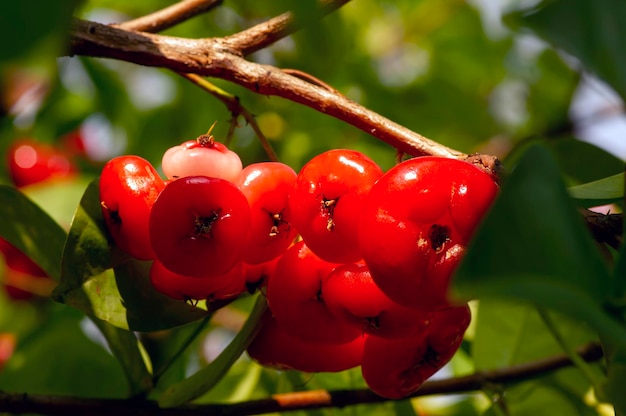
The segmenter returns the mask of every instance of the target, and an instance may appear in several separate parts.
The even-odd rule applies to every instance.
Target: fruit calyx
[[[335,223],[333,217],[335,208],[340,198],[332,198],[330,199],[325,196],[322,196],[321,204],[321,208],[322,212],[327,219],[327,223],[326,228],[330,233],[335,227]]]
[[[193,148],[200,147],[211,148],[215,147],[215,138],[211,133],[215,126],[217,122],[216,120],[210,127],[207,133],[201,135],[196,138],[195,142],[189,142],[188,148]]]
[[[212,238],[212,230],[215,223],[219,218],[221,210],[216,210],[209,216],[196,216],[195,221],[194,231],[191,238],[194,239],[205,237]]]

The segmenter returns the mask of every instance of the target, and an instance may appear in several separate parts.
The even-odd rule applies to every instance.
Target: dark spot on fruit
[[[320,281],[320,285],[318,290],[316,294],[316,300],[321,303],[324,303],[323,295],[322,290],[321,283]]]
[[[437,224],[433,224],[429,231],[428,238],[430,242],[433,249],[438,252],[438,251],[442,250],[446,242],[450,241],[450,232],[449,227]]]
[[[441,365],[441,359],[439,353],[435,350],[434,350],[429,344],[425,354],[421,361],[421,364],[425,364],[435,368],[439,368]]]
[[[338,202],[339,198],[330,199],[325,196],[322,196],[321,206],[321,210],[324,215],[328,217],[327,222],[327,227],[326,227],[328,231],[332,231],[334,229],[335,225],[333,218],[335,208]]]
[[[219,217],[219,210],[214,212],[209,216],[199,216],[195,218],[194,229],[192,238],[195,238],[203,236],[211,236],[212,228]]]
[[[370,331],[376,331],[380,329],[380,323],[379,318],[380,317],[376,316],[375,317],[371,317],[365,318],[366,324],[366,329]]]
[[[272,226],[270,228],[269,237],[277,237],[280,233],[282,228],[287,232],[289,231],[290,227],[289,223],[283,219],[283,212],[278,213],[274,213],[268,212],[268,214],[273,222]]]
[[[110,209],[103,200],[102,202],[101,200],[101,206],[105,209],[109,216],[109,217],[113,223],[117,225],[121,225],[122,223],[122,219],[120,215],[118,210]]]

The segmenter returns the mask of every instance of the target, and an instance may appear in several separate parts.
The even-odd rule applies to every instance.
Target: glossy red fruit
[[[221,178],[230,181],[235,181],[240,174],[242,169],[242,164],[241,160],[237,154],[229,149],[223,144],[214,140],[213,136],[208,133],[200,136],[195,140],[186,141],[167,150],[162,157],[162,168],[165,174],[168,178],[173,179],[191,176],[204,176]]]
[[[361,336],[342,344],[320,344],[306,342],[292,336],[272,317],[271,312],[267,311],[261,322],[259,331],[247,349],[249,356],[262,365],[284,370],[290,369],[307,372],[335,372],[342,371],[360,366],[365,336]]]
[[[165,187],[164,181],[160,177],[152,165],[146,160],[138,156],[128,155],[114,158],[107,162],[102,170],[99,181],[101,207],[104,220],[112,239],[119,248],[133,257],[140,260],[151,260],[154,256],[149,237],[149,216],[153,205],[159,194]]]
[[[408,308],[393,301],[380,290],[373,280],[365,264],[346,264],[336,267],[323,281],[321,290],[324,303],[328,309],[340,319],[348,321],[365,333],[385,337],[405,337],[409,334],[417,335],[428,330],[432,317],[432,312]]]
[[[242,263],[236,264],[233,268],[222,275],[213,277],[191,277],[172,272],[168,269],[158,260],[154,260],[150,269],[150,279],[152,284],[156,290],[174,299],[189,301],[198,300],[206,300],[211,301],[235,298],[245,290],[245,277]]]
[[[42,296],[49,296],[55,284],[53,280],[49,278],[43,269],[42,269],[26,255],[21,251],[4,239],[0,238],[0,252],[3,255],[5,264],[4,277],[2,283],[6,293],[12,300],[28,300],[37,295]]]
[[[277,321],[289,334],[306,342],[339,344],[349,342],[362,335],[362,329],[355,327],[348,322],[338,319],[326,306],[323,300],[321,289],[323,279],[338,265],[322,260],[311,251],[304,242],[300,241],[291,247],[282,255],[277,264],[274,273],[268,281],[266,293],[269,307]]]
[[[370,336],[365,341],[361,368],[364,379],[371,390],[383,397],[393,399],[403,398],[417,391],[427,379],[433,375],[449,362],[459,348],[471,317],[469,307],[462,306],[436,312],[430,327],[426,333],[419,334],[405,338],[386,338]]]
[[[47,180],[63,178],[76,174],[77,170],[66,154],[52,146],[29,139],[20,139],[11,144],[8,150],[8,168],[11,179],[16,187],[22,187]]]
[[[191,176],[178,179],[168,184],[154,203],[149,219],[150,239],[156,258],[166,267],[175,273],[195,277],[213,277],[221,275],[232,269],[241,259],[243,244],[247,239],[250,226],[250,209],[246,198],[234,184],[223,179],[200,176]]]
[[[262,263],[274,259],[284,252],[291,243],[297,234],[297,230],[291,223],[291,213],[288,206],[289,195],[297,176],[296,172],[290,167],[282,163],[276,162],[262,162],[246,166],[235,183],[246,197],[249,203],[251,211],[251,227],[249,237],[245,245],[243,253],[243,261],[252,264]]]
[[[372,188],[363,207],[359,233],[359,247],[377,285],[392,299],[408,307],[431,309],[449,306],[448,290],[451,278],[475,229],[489,208],[498,191],[498,187],[489,175],[470,164],[459,160],[435,157],[418,157],[404,162],[389,170]]]
[[[374,183],[383,173],[380,167],[368,157],[357,151],[341,149],[335,149],[323,153],[311,159],[300,171],[290,197],[290,206],[292,213],[293,223],[311,250],[324,260],[340,263],[357,262],[362,257],[358,245],[358,231],[360,214],[365,197]]]

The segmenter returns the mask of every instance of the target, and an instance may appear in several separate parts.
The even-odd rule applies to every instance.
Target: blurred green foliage
[[[554,49],[524,43],[524,37],[503,28],[485,30],[485,19],[471,3],[456,0],[434,1],[363,1],[350,3],[320,21],[307,22],[303,30],[252,56],[252,60],[309,72],[365,106],[430,138],[465,152],[485,151],[505,158],[510,148],[529,137],[543,137],[568,124],[568,106],[579,78],[578,72]],[[101,142],[114,142],[109,153],[129,153],[142,155],[158,165],[161,155],[168,147],[203,133],[217,119],[216,138],[225,138],[231,116],[222,104],[187,81],[166,70],[140,67],[122,62],[75,57],[58,59],[56,66],[48,55],[33,64],[30,69],[43,62],[48,70],[44,79],[46,94],[39,110],[28,119],[13,117],[6,120],[0,133],[9,140],[22,136],[31,136],[43,141],[54,142],[88,120],[94,122]],[[298,169],[312,156],[330,147],[355,148],[366,152],[386,169],[394,163],[395,150],[359,130],[307,108],[280,99],[259,96],[238,86],[214,79],[219,86],[240,97],[242,104],[254,113],[283,161]],[[309,16],[306,10],[312,2],[275,1],[262,4],[242,1],[230,2],[164,32],[169,35],[195,37],[224,36],[295,7],[298,16]],[[105,21],[120,21],[143,15],[166,5],[170,2],[95,0],[84,2],[75,14],[83,18]],[[266,158],[249,127],[240,119],[240,128],[236,130],[233,145],[247,163]],[[97,175],[97,165],[88,171]]]

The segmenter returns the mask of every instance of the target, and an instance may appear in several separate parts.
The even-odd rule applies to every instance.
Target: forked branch
[[[156,12],[141,17],[115,26],[120,27],[127,30],[156,33],[177,25],[195,16],[206,12],[222,4],[223,0],[183,0]]]
[[[255,63],[245,59],[245,55],[260,49],[291,33],[299,27],[298,23],[289,12],[268,21],[233,35],[223,38],[188,39],[127,30],[123,23],[117,27],[79,20],[74,21],[70,31],[71,54],[77,55],[118,59],[142,65],[165,68],[181,73],[188,73],[219,78],[230,81],[262,95],[277,96],[304,105],[348,123],[373,136],[388,143],[402,152],[412,155],[433,155],[463,159],[468,155],[449,148],[408,129],[360,105],[334,90],[330,90],[283,71],[277,67]],[[348,0],[328,0],[323,2],[320,14],[331,11],[345,4]]]

